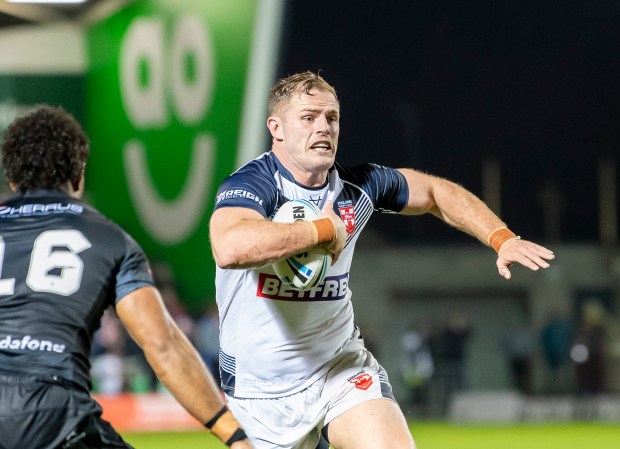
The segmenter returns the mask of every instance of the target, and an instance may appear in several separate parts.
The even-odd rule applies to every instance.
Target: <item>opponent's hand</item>
[[[246,438],[246,439],[238,441],[234,443],[229,447],[232,449],[254,449],[254,447],[251,443],[249,439]]]
[[[343,250],[346,243],[347,235],[345,224],[339,216],[333,211],[333,204],[331,201],[327,201],[322,210],[324,218],[329,218],[332,222],[336,231],[336,238],[330,243],[323,247],[332,254],[332,265],[335,263]]]
[[[532,242],[515,238],[504,243],[501,247],[498,253],[498,258],[496,264],[500,275],[506,279],[510,279],[511,275],[510,268],[513,263],[518,263],[536,272],[540,268],[547,268],[550,266],[547,260],[551,260],[555,258],[553,251]]]

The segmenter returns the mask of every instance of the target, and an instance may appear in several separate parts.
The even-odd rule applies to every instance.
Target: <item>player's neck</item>
[[[64,182],[66,183],[60,185],[58,188],[72,197],[78,199],[82,198],[83,190],[83,181],[79,182],[78,186],[76,187],[73,182],[69,181]]]
[[[280,162],[289,172],[293,177],[296,182],[304,186],[312,188],[321,187],[325,185],[329,171],[328,170],[315,172],[305,169],[298,164],[283,150],[274,145],[271,149]]]

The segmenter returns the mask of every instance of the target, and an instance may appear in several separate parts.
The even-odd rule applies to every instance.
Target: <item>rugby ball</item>
[[[331,256],[323,247],[317,247],[310,250],[276,262],[272,266],[276,274],[284,284],[296,290],[302,291],[314,288],[324,280],[327,271],[331,264]],[[298,220],[311,221],[321,218],[321,213],[319,209],[311,203],[305,200],[298,199],[286,202],[278,209],[272,220],[273,222],[284,223],[292,223]]]

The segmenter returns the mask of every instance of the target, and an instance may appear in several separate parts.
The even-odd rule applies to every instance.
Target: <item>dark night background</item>
[[[403,0],[380,2],[313,0],[288,2],[278,77],[304,70],[318,71],[337,88],[342,110],[339,160],[346,163],[370,161],[392,166],[408,166],[452,179],[481,196],[482,159],[495,156],[502,169],[502,218],[523,237],[547,243],[555,238],[545,231],[540,191],[550,182],[559,188],[559,196],[550,200],[562,209],[560,240],[564,242],[594,242],[598,240],[597,163],[601,156],[613,157],[618,171],[619,140],[620,60],[620,1],[513,1]],[[378,217],[370,225],[387,240],[420,243],[465,243],[473,240],[431,218]]]

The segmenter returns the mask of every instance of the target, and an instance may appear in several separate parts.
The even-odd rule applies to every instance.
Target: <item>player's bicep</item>
[[[119,300],[116,305],[116,311],[121,321],[129,333],[139,346],[146,351],[150,347],[156,348],[165,345],[165,343],[172,335],[172,321],[170,316],[157,289],[153,287],[142,287],[131,292]]]
[[[229,253],[233,252],[240,245],[248,241],[248,237],[243,235],[248,223],[265,221],[265,218],[258,212],[252,209],[241,207],[221,207],[214,211],[211,217],[210,224],[210,238],[213,254],[216,261],[220,266],[225,265]]]
[[[433,193],[433,188],[437,178],[412,169],[401,168],[397,170],[405,177],[409,189],[407,205],[401,212],[401,214],[414,215],[432,212],[436,209],[436,204]]]

